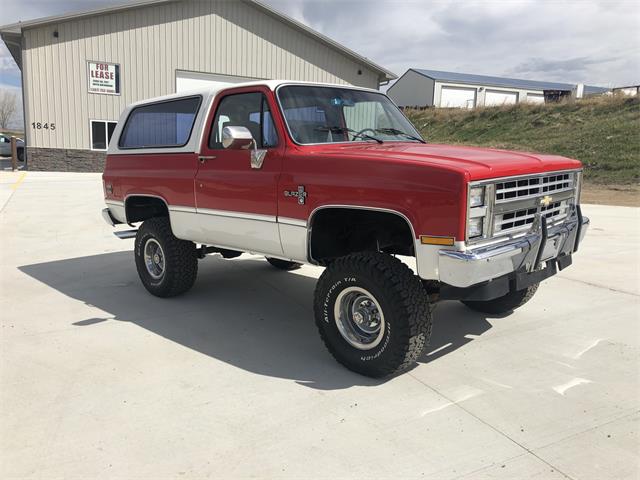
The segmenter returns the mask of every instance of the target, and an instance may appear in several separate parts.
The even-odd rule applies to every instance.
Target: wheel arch
[[[403,225],[406,229],[405,235],[412,250],[411,255],[416,255],[415,249],[416,233],[414,225],[408,216],[401,212],[396,210],[382,207],[375,207],[359,205],[337,204],[329,204],[316,207],[311,213],[307,225],[307,255],[309,262],[313,264],[324,265],[323,259],[314,258],[314,241],[318,239],[313,235],[318,233],[315,227],[319,218],[323,215],[327,215],[332,212],[348,212],[352,214],[367,214],[382,215],[386,218],[394,218],[398,225]]]
[[[169,209],[168,202],[162,196],[153,194],[134,193],[130,193],[125,196],[124,203],[125,218],[128,223],[133,223],[143,221],[151,218],[164,216],[169,217]]]

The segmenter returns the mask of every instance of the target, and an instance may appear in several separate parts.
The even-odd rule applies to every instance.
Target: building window
[[[198,96],[141,106],[133,109],[129,116],[119,140],[119,146],[123,149],[160,148],[182,147],[186,145],[191,137],[193,126],[203,98]]]
[[[101,121],[97,121],[91,120],[91,150],[106,151],[117,124],[117,122]]]

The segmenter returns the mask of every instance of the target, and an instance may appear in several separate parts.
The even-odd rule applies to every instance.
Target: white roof
[[[265,86],[274,92],[280,85],[308,85],[354,89],[368,91],[377,93],[381,93],[380,91],[373,89],[350,85],[314,82],[285,80],[259,80],[248,82],[218,84],[214,87],[204,87],[152,98],[139,101],[128,106],[131,108],[137,106],[169,100],[199,95],[206,99],[209,98],[213,99],[219,92],[232,88],[238,88],[258,86]]]

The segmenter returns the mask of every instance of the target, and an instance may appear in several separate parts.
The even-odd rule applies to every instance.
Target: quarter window
[[[223,98],[218,107],[211,132],[209,143],[211,149],[222,149],[222,131],[225,126],[242,126],[247,128],[251,133],[259,148],[269,148],[277,145],[278,139],[275,127],[266,97],[261,93],[238,94],[230,95]]]
[[[133,109],[130,114],[121,136],[119,146],[124,149],[159,148],[181,147],[186,145],[190,139],[195,121],[202,99],[198,96],[169,101],[155,104],[146,105]]]
[[[107,150],[110,141],[117,124],[116,122],[102,121],[91,121],[91,149],[94,150],[103,151]]]

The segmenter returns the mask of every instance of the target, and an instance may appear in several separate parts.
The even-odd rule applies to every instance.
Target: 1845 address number
[[[55,131],[56,129],[56,124],[54,123],[50,123],[34,122],[31,124],[33,129],[40,130],[44,129],[47,130]]]

